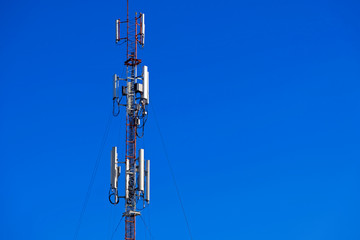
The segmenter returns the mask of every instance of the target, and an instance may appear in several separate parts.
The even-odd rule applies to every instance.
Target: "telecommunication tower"
[[[120,112],[120,108],[125,106],[126,112],[126,129],[125,152],[125,158],[123,162],[118,160],[118,154],[117,147],[113,147],[111,151],[111,179],[109,195],[109,201],[114,205],[118,204],[120,199],[125,199],[125,210],[123,214],[125,218],[125,240],[135,240],[136,234],[136,216],[141,214],[141,210],[148,206],[150,199],[150,160],[145,160],[144,149],[137,149],[137,139],[143,137],[145,124],[148,116],[149,92],[149,76],[148,67],[143,64],[141,74],[139,74],[138,69],[142,62],[137,55],[139,47],[143,47],[145,42],[145,16],[143,13],[135,14],[135,18],[129,18],[129,1],[127,0],[127,16],[126,20],[117,19],[115,23],[116,35],[115,44],[126,44],[126,59],[124,63],[126,70],[126,76],[120,76],[114,73],[113,82],[113,113],[116,117]],[[125,192],[123,196],[119,195],[118,185],[118,181],[121,171],[121,164],[125,164]],[[123,98],[127,100],[122,101]]]

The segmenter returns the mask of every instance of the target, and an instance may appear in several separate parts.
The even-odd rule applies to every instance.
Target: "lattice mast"
[[[122,78],[115,73],[113,83],[113,112],[114,116],[118,115],[122,106],[126,107],[126,129],[125,152],[125,162],[119,162],[117,155],[117,147],[113,147],[111,153],[111,181],[109,195],[109,199],[112,204],[118,204],[120,198],[125,198],[125,211],[123,215],[125,218],[125,240],[135,240],[136,234],[136,216],[140,215],[142,210],[149,204],[150,198],[150,161],[146,160],[146,166],[145,168],[144,149],[137,150],[136,142],[138,138],[143,137],[145,124],[147,119],[147,109],[149,102],[149,78],[148,67],[144,65],[142,68],[142,73],[138,75],[138,66],[143,62],[137,57],[138,46],[143,47],[145,38],[145,15],[142,13],[138,14],[136,13],[133,19],[129,18],[129,1],[127,0],[127,18],[124,22],[119,19],[116,20],[116,44],[120,44],[126,43],[127,48],[126,53],[126,59],[124,63],[126,67],[126,76]],[[118,180],[120,173],[120,164],[125,164],[125,192],[124,196],[120,196],[118,190]],[[126,24],[126,36],[122,38],[122,33],[119,28]],[[122,102],[124,96],[127,101]],[[120,84],[122,89],[120,94]],[[142,203],[139,208],[139,203]]]

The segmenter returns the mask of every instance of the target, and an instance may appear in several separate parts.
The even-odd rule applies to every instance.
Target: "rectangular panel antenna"
[[[147,66],[143,66],[143,89],[144,87],[143,91],[144,89],[143,97],[146,101],[146,104],[149,104],[149,75],[148,68]]]
[[[112,147],[111,154],[111,187],[115,189],[117,189],[118,185],[118,177],[119,172],[118,167],[117,165],[118,161],[117,147]]]
[[[139,149],[139,160],[138,158],[139,163],[139,167],[138,172],[139,170],[139,176],[138,185],[139,191],[144,191],[144,149]]]
[[[117,97],[117,84],[118,86],[117,78],[118,78],[117,74],[114,74],[113,79],[113,99],[116,99]]]
[[[147,169],[146,176],[146,195],[145,199],[149,204],[150,198],[150,160],[147,160],[146,163],[146,171]]]
[[[145,14],[142,14],[142,18],[141,33],[142,40],[141,42],[143,46],[145,43]]]
[[[120,41],[120,19],[117,19],[116,22],[116,42]]]

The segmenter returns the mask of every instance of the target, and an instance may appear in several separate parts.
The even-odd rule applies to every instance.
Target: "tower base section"
[[[132,216],[125,216],[125,240],[135,240],[135,215],[130,215]]]

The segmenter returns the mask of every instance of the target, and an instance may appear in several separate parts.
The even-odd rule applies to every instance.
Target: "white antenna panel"
[[[111,187],[115,189],[117,189],[118,185],[119,170],[117,165],[118,161],[117,147],[112,147],[111,154]]]
[[[146,168],[147,172],[146,177],[146,195],[145,199],[149,204],[150,198],[150,160],[147,160],[146,163]]]
[[[117,78],[118,78],[117,74],[114,74],[113,79],[113,99],[117,98],[117,86],[118,88],[117,84],[118,86]]]
[[[143,66],[143,80],[144,90],[143,97],[146,101],[146,104],[149,104],[149,75],[148,68],[147,66]]]
[[[139,174],[139,178],[138,183],[139,191],[144,191],[144,170],[145,172],[144,167],[144,149],[139,149],[139,160],[138,158],[139,164],[139,170],[138,168]]]
[[[116,22],[116,42],[120,41],[120,19],[117,19]]]
[[[142,26],[141,30],[142,40],[142,45],[146,44],[145,43],[145,14],[142,14]]]

